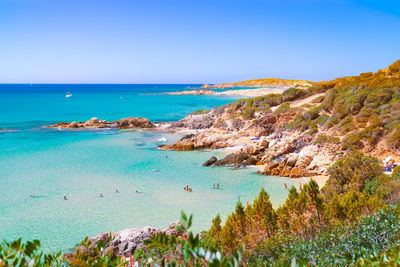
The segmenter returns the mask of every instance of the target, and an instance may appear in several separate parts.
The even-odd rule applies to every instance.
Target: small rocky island
[[[113,121],[100,120],[96,117],[94,117],[89,120],[82,122],[81,121],[77,122],[73,121],[74,122],[64,122],[58,123],[51,125],[45,127],[48,128],[56,128],[79,129],[79,128],[84,129],[109,128],[122,129],[129,129],[142,128],[146,128],[146,129],[155,127],[153,123],[148,119],[138,117],[134,117],[124,118],[119,120]]]

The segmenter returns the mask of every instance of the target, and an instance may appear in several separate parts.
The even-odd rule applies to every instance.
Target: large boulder
[[[250,157],[249,156],[247,153],[243,153],[242,152],[238,153],[232,153],[227,155],[224,159],[216,161],[213,165],[215,166],[232,165],[245,165],[246,160]]]
[[[303,168],[307,167],[311,162],[313,160],[313,156],[305,155],[301,157],[297,160],[296,165],[296,167]]]
[[[131,229],[127,229],[117,232],[109,232],[100,234],[90,238],[89,241],[90,244],[88,248],[83,247],[79,247],[80,251],[88,254],[93,257],[100,256],[95,254],[94,248],[95,248],[98,242],[102,240],[106,245],[104,250],[101,252],[103,255],[108,254],[111,249],[113,256],[126,256],[133,255],[135,251],[141,248],[145,245],[145,241],[152,238],[155,235],[162,233],[168,235],[173,235],[177,237],[182,237],[186,235],[186,233],[183,234],[175,228],[178,225],[183,225],[178,221],[170,224],[166,229],[162,230],[149,226],[143,228],[137,229],[135,228]],[[74,255],[71,253],[66,253],[64,256],[65,258],[69,259]]]
[[[294,155],[289,156],[286,161],[286,165],[292,167],[294,167],[298,159],[298,155],[296,154],[292,154]]]

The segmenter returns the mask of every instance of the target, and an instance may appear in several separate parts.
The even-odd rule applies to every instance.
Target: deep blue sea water
[[[139,116],[155,121],[172,121],[180,119],[198,109],[207,109],[233,101],[238,98],[219,96],[185,96],[157,95],[157,93],[185,90],[188,86],[194,87],[198,85],[75,85],[33,84],[29,85],[0,85],[0,239],[14,239],[20,237],[26,239],[39,238],[46,249],[57,249],[68,250],[87,235],[91,236],[103,232],[150,225],[162,228],[179,218],[180,209],[194,214],[194,230],[199,231],[209,227],[213,216],[219,213],[225,218],[234,208],[239,197],[244,202],[253,200],[263,186],[269,194],[275,207],[284,202],[287,194],[283,184],[297,184],[286,178],[258,175],[253,168],[234,171],[224,167],[214,168],[201,167],[202,163],[212,155],[223,156],[223,151],[164,152],[157,149],[158,145],[175,142],[180,135],[135,131],[106,130],[102,131],[63,131],[42,128],[42,126],[62,121],[81,121],[96,117],[107,120],[115,120],[131,116]],[[190,185],[193,189],[192,194],[183,190],[184,185]],[[212,190],[211,185],[221,183],[221,190]],[[71,98],[64,98],[67,92],[73,93]],[[97,197],[100,191],[105,197]],[[69,198],[66,202],[63,198],[64,194]],[[137,189],[144,194],[136,194]],[[31,193],[38,197],[30,198]],[[121,193],[114,193],[116,188]]]

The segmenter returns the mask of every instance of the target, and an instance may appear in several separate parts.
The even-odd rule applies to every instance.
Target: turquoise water
[[[102,131],[62,131],[42,128],[41,126],[59,121],[86,120],[94,116],[108,121],[130,116],[141,116],[156,121],[178,120],[196,109],[207,109],[230,102],[236,99],[224,97],[148,95],[142,93],[184,90],[187,85],[18,85],[0,85],[0,239],[14,239],[20,237],[26,239],[39,238],[47,249],[70,249],[87,235],[149,225],[162,228],[179,218],[180,209],[194,214],[194,230],[199,231],[209,227],[212,217],[219,213],[225,218],[233,209],[239,197],[244,202],[253,200],[263,186],[268,192],[275,207],[282,203],[288,194],[283,185],[297,183],[286,178],[257,175],[254,168],[233,171],[226,167],[212,168],[201,167],[202,163],[212,155],[222,156],[224,152],[186,152],[162,151],[156,148],[163,143],[173,143],[180,135],[135,131],[106,130]],[[212,190],[211,185],[219,182],[222,190]],[[185,184],[193,188],[192,194],[183,190]],[[73,98],[65,99],[65,91],[71,91]],[[97,197],[100,191],[105,197]],[[68,201],[63,200],[64,195],[68,196]],[[31,193],[38,197],[30,198]],[[168,142],[160,141],[164,137]],[[136,189],[143,193],[137,194]],[[114,193],[117,188],[120,193]]]

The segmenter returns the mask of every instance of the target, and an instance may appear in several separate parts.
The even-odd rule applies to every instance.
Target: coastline
[[[256,97],[265,95],[273,93],[276,94],[280,94],[287,88],[277,87],[273,88],[269,87],[263,87],[259,88],[251,89],[229,90],[218,92],[207,89],[199,89],[183,91],[161,93],[164,95],[204,95],[225,96],[235,96],[252,97]]]

